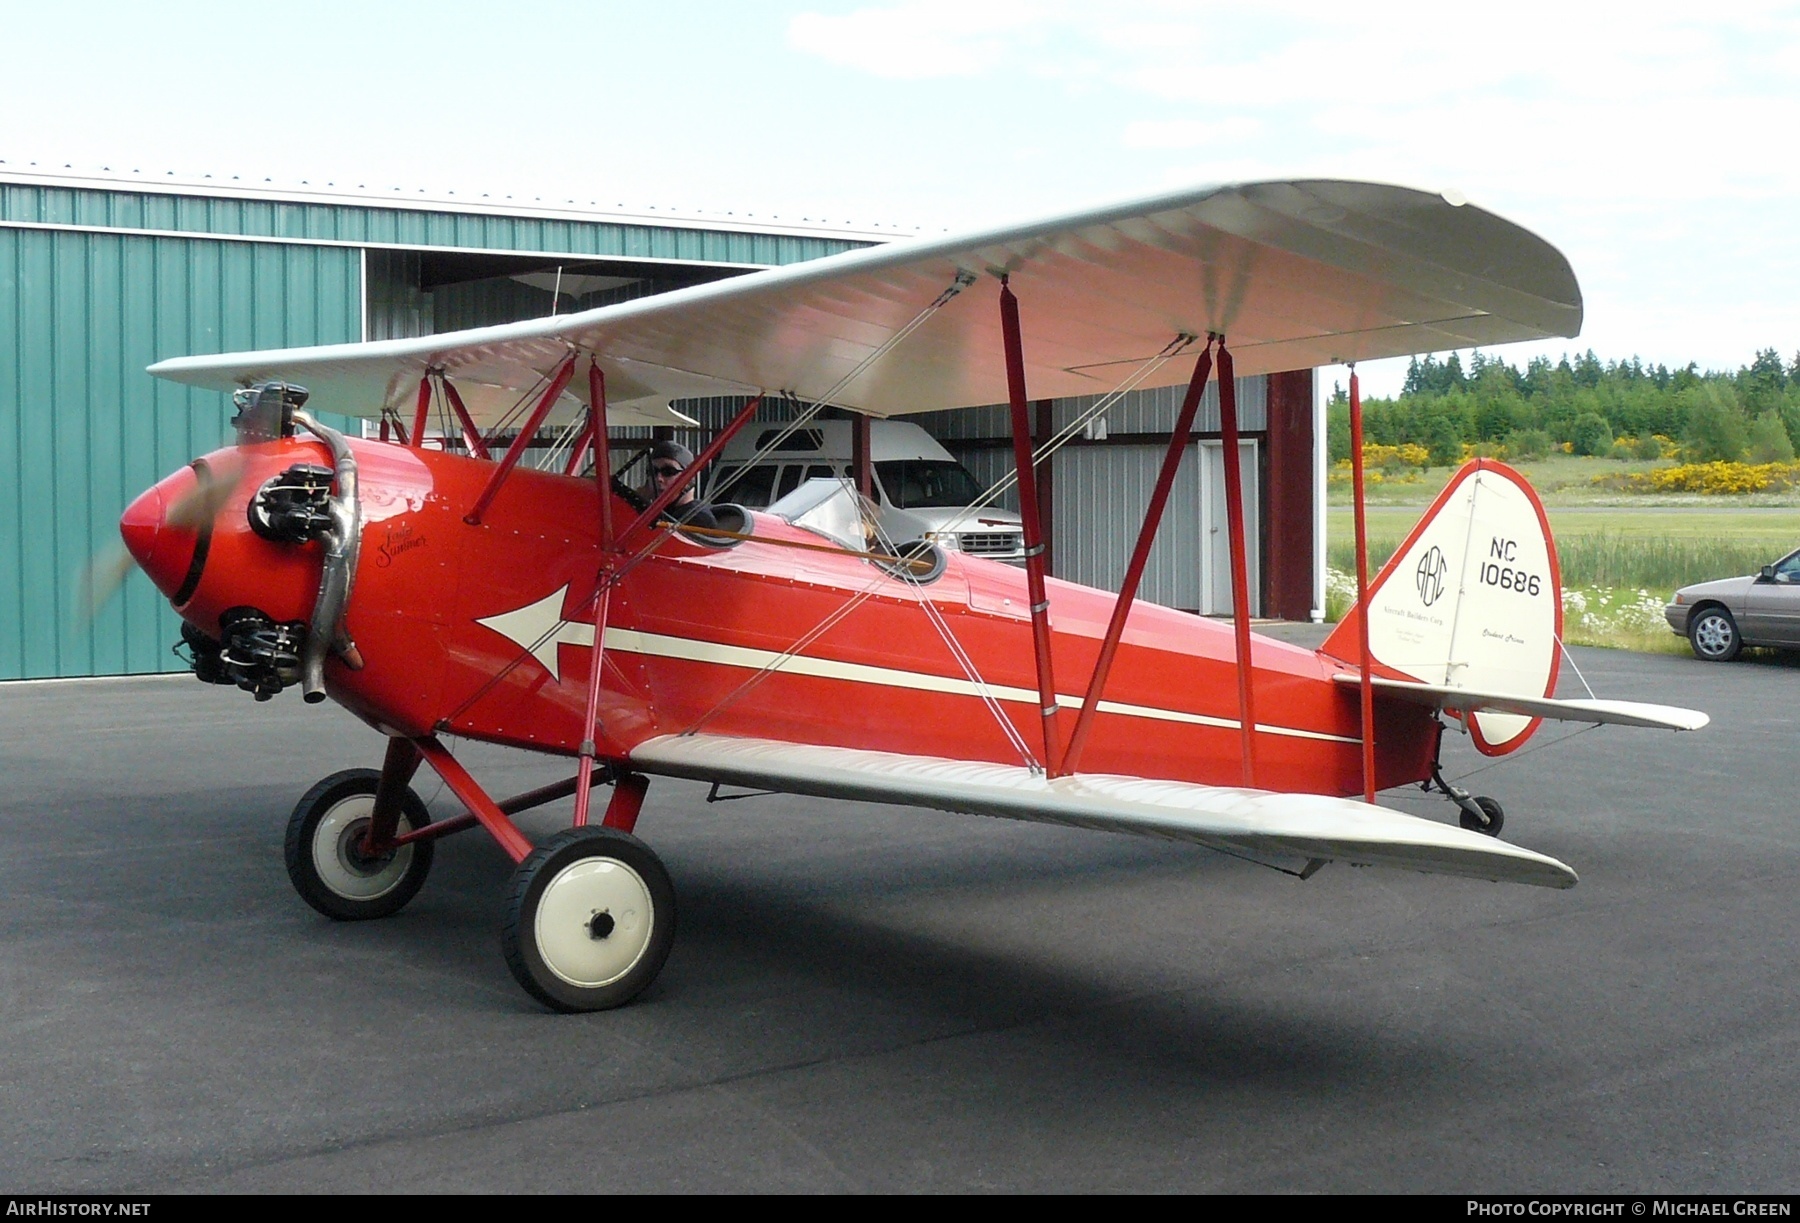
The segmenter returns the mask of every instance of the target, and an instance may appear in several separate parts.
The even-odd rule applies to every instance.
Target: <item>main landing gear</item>
[[[392,738],[383,770],[353,769],[328,776],[306,792],[290,818],[286,839],[286,862],[295,889],[314,909],[338,921],[386,917],[400,910],[421,888],[430,869],[435,839],[478,825],[485,827],[518,863],[509,886],[500,943],[507,967],[526,992],[556,1010],[571,1012],[611,1009],[633,1000],[656,978],[668,956],[675,933],[675,894],[669,874],[651,849],[631,834],[647,787],[645,777],[620,770],[596,769],[592,781],[613,780],[614,791],[602,826],[574,826],[533,847],[509,816],[576,793],[576,778],[495,803],[433,736],[416,740]],[[434,824],[409,783],[420,762],[429,762],[469,811]]]
[[[290,818],[285,839],[285,858],[290,879],[299,895],[322,914],[337,920],[352,921],[386,917],[400,910],[422,887],[432,864],[434,844],[428,839],[373,850],[369,840],[382,773],[366,768],[341,771],[318,782],[300,800]],[[397,820],[383,838],[391,842],[396,832],[415,833],[426,829],[430,822],[425,806],[410,787],[405,787]]]
[[[553,1008],[565,1011],[607,1010],[630,1001],[656,977],[668,955],[674,936],[675,901],[672,882],[656,855],[634,836],[603,827],[566,829],[535,849],[514,873],[501,934],[502,953],[514,977],[527,992]]]

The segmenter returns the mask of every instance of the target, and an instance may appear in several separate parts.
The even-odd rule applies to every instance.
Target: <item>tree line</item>
[[[1793,462],[1800,439],[1800,352],[1788,364],[1770,347],[1735,372],[1699,371],[1696,362],[1672,371],[1663,364],[1647,366],[1638,359],[1602,362],[1591,350],[1575,358],[1534,358],[1522,368],[1475,350],[1466,369],[1456,352],[1441,362],[1433,355],[1413,359],[1399,396],[1364,400],[1364,440],[1394,446],[1415,442],[1429,450],[1432,465],[1458,463],[1467,444],[1507,458],[1536,458],[1566,445],[1577,454],[1632,458],[1665,458],[1671,447],[1655,440],[1660,435],[1676,445],[1683,461]],[[1340,384],[1328,404],[1328,442],[1333,462],[1350,455],[1348,396]]]

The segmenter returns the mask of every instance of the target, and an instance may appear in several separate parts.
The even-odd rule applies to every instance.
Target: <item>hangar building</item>
[[[170,356],[405,337],[584,309],[906,236],[895,231],[780,218],[625,211],[572,201],[373,190],[338,183],[281,185],[226,177],[197,179],[0,163],[0,680],[130,674],[186,669],[171,651],[178,620],[150,584],[137,575],[91,620],[83,612],[80,582],[91,558],[115,548],[118,517],[131,498],[170,471],[227,441],[231,408],[223,396],[149,378],[144,367]],[[1239,400],[1254,537],[1253,612],[1303,620],[1321,606],[1323,460],[1312,370],[1240,379]],[[1103,587],[1119,583],[1180,389],[1133,393],[1054,458],[1039,488],[1055,575]],[[1139,597],[1206,613],[1228,612],[1216,391],[1210,388]],[[1005,412],[984,409],[915,417],[986,483],[1010,465]],[[1046,435],[1081,410],[1085,400],[1043,400],[1036,405],[1037,432]],[[676,403],[705,427],[719,427],[742,400]]]

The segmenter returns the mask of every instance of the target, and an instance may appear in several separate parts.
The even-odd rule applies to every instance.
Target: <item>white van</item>
[[[1005,561],[1023,561],[1022,522],[1016,512],[995,505],[969,512],[965,511],[984,491],[975,478],[919,426],[904,421],[874,420],[870,422],[870,447],[875,499],[884,514],[884,525],[900,544],[922,534],[941,547]],[[707,478],[703,500],[765,510],[813,478],[853,478],[851,421],[815,421],[793,432],[757,464],[745,465],[782,433],[783,425],[749,426],[727,446]]]

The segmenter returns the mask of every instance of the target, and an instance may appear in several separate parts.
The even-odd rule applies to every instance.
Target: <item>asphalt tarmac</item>
[[[404,913],[383,922],[334,924],[293,894],[282,863],[283,828],[296,797],[327,772],[380,763],[381,739],[343,712],[170,678],[0,685],[0,1191],[904,1191],[1791,1192],[1800,1187],[1800,828],[1794,802],[1800,670],[1776,658],[1724,664],[1576,649],[1575,660],[1600,695],[1690,704],[1714,715],[1699,734],[1547,727],[1529,753],[1493,764],[1453,741],[1448,772],[1506,805],[1506,837],[1569,862],[1583,881],[1566,893],[1333,865],[1306,882],[1187,846],[979,818],[779,797],[707,805],[704,786],[654,781],[639,831],[666,859],[680,895],[680,934],[662,977],[640,1001],[615,1013],[550,1015],[513,984],[497,949],[508,860],[479,832],[441,842],[433,877]],[[468,744],[460,755],[497,794],[554,778],[556,766]],[[1443,820],[1450,806],[1407,790],[1383,801]],[[566,804],[521,820],[540,837],[566,821]],[[433,780],[419,789],[440,816],[457,810]]]

